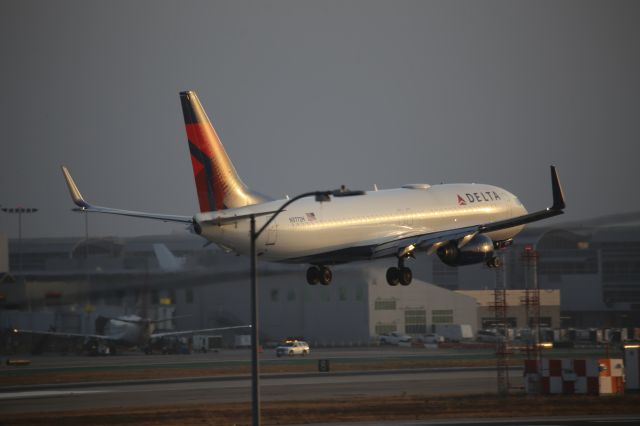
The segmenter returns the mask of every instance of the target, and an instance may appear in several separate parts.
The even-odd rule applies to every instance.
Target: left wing
[[[174,336],[187,335],[199,333],[203,332],[218,331],[245,328],[251,328],[251,325],[244,325],[240,326],[223,327],[202,329],[190,330],[179,331],[158,333],[154,333],[150,335],[150,339],[155,339],[165,337]]]
[[[27,334],[46,335],[71,338],[91,338],[101,340],[110,341],[114,341],[118,339],[107,335],[87,334],[67,332],[40,331],[34,330],[12,329],[12,332],[16,334],[22,333]]]
[[[183,216],[162,214],[125,210],[117,209],[106,207],[96,206],[89,203],[83,198],[76,184],[71,176],[67,167],[61,166],[63,174],[73,202],[78,206],[75,210],[78,211],[103,213],[158,220],[169,222],[174,222],[192,224],[193,222],[193,218],[189,216]]]

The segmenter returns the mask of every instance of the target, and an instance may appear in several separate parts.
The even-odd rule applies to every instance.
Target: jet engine
[[[494,245],[492,239],[483,234],[477,235],[461,248],[458,248],[458,241],[452,241],[438,248],[437,254],[443,263],[450,266],[459,266],[487,262],[488,265],[493,267],[498,266],[496,262],[498,260],[494,256]]]

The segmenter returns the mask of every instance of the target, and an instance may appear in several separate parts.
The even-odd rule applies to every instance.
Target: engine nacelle
[[[457,242],[450,242],[442,246],[437,250],[437,254],[443,263],[450,266],[459,266],[486,262],[494,256],[494,245],[492,239],[483,234],[479,234],[460,249]]]

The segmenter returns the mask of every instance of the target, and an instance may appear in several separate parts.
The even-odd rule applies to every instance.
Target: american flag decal
[[[307,220],[310,221],[315,221],[316,219],[316,217],[314,213],[306,213]]]

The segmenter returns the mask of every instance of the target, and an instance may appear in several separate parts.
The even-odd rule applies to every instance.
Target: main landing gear
[[[398,260],[398,267],[391,267],[387,269],[386,277],[388,284],[392,286],[396,286],[399,284],[406,286],[412,282],[413,275],[411,269],[404,266],[405,257],[400,257]],[[328,285],[331,283],[333,275],[331,269],[325,266],[319,265],[312,265],[307,270],[306,277],[308,285],[318,285],[316,284]]]
[[[328,267],[322,266],[315,266],[315,265],[308,268],[306,276],[308,284],[315,285],[319,283],[323,285],[329,285],[332,280],[332,271]]]
[[[410,284],[412,280],[412,272],[410,268],[404,266],[404,258],[398,258],[398,267],[392,267],[388,268],[386,275],[387,282],[391,286],[396,286],[399,284],[406,286]]]

